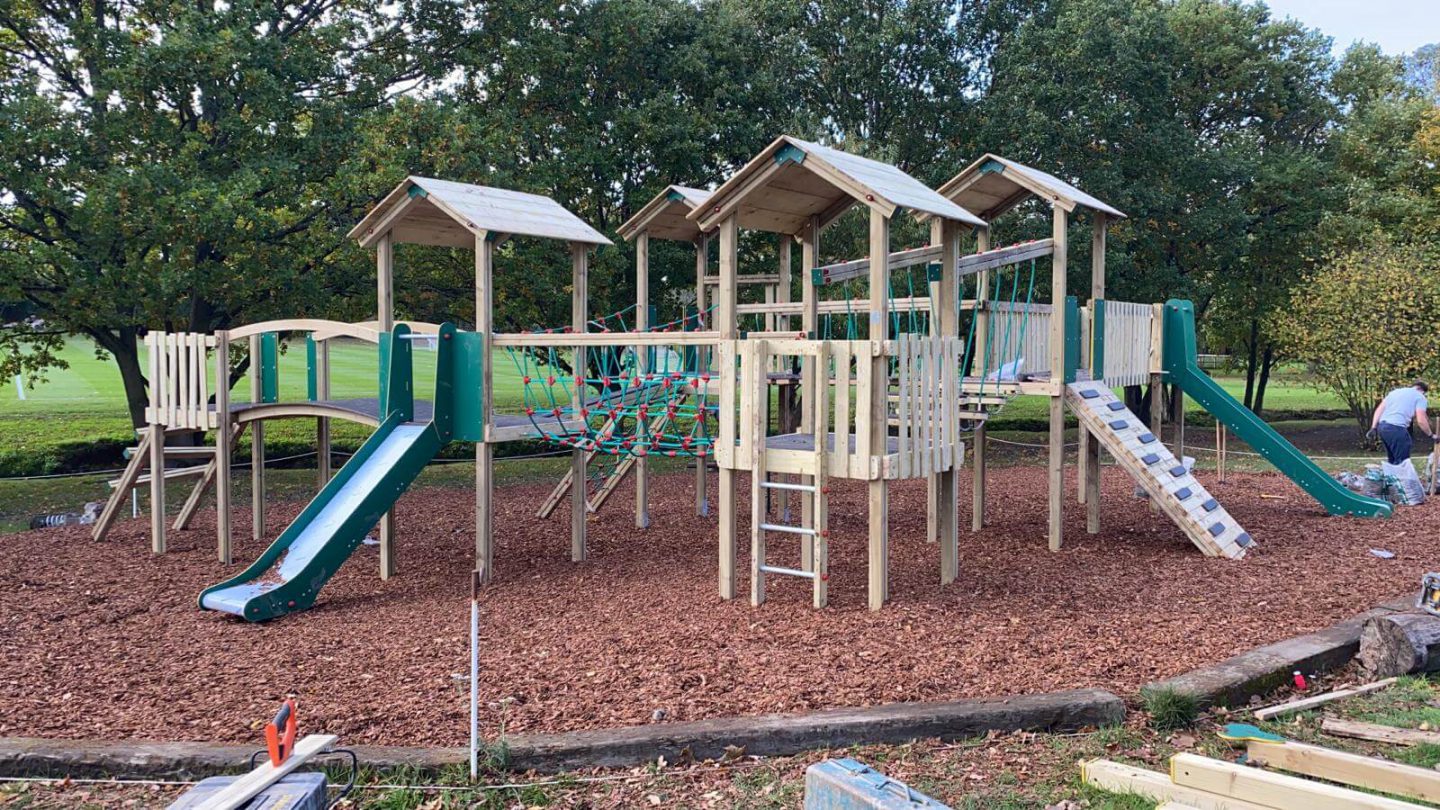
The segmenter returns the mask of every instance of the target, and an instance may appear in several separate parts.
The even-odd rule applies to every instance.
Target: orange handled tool
[[[265,734],[270,761],[272,765],[279,766],[290,756],[293,750],[297,731],[297,712],[294,700],[286,698],[274,718],[265,728]]]

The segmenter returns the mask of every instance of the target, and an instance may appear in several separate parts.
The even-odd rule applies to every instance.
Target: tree
[[[1288,306],[1275,314],[1273,326],[1287,350],[1310,365],[1318,380],[1344,400],[1362,433],[1368,429],[1374,407],[1388,391],[1418,378],[1434,380],[1440,366],[1440,263],[1415,246],[1396,245],[1378,235],[1367,245],[1336,255],[1294,289]]]
[[[170,0],[58,0],[0,0],[0,46],[8,68],[0,82],[0,239],[0,302],[20,303],[40,321],[6,327],[0,340],[2,371],[55,365],[51,351],[66,334],[86,334],[118,363],[132,420],[140,424],[146,397],[135,341],[144,327],[209,331],[242,319],[352,309],[369,288],[356,263],[334,261],[346,229],[376,190],[347,177],[363,120],[395,93],[440,73],[463,18],[451,0],[300,0],[181,3]]]

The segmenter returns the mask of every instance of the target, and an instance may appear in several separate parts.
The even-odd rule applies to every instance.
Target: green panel
[[[787,162],[791,162],[802,165],[806,156],[804,151],[792,144],[785,144],[775,154],[774,159],[777,164],[782,164]]]
[[[417,185],[412,185],[407,192],[409,197],[413,198],[417,197],[424,198],[428,197],[428,191]]]
[[[1393,512],[1389,502],[1360,495],[1344,487],[1256,415],[1228,394],[1198,366],[1193,304],[1187,300],[1170,299],[1163,308],[1162,364],[1167,378],[1234,432],[1241,439],[1321,504],[1330,514],[1369,517],[1387,517]]]
[[[442,442],[450,440],[453,428],[454,378],[454,354],[456,329],[453,323],[445,322],[440,325],[438,333],[435,384],[433,400],[433,422]]]
[[[482,410],[483,350],[481,336],[478,332],[456,331],[449,363],[451,370],[451,393],[449,400],[451,415],[451,440],[478,442],[484,438],[484,414]]]
[[[411,342],[407,338],[410,333],[409,327],[403,324],[397,324],[392,332],[383,334],[382,343],[389,343],[388,361],[382,369],[383,381],[380,394],[381,412],[385,418],[398,414],[407,422],[413,420],[414,406],[413,373]]]
[[[997,173],[1003,173],[1005,168],[1003,163],[991,158],[981,165],[979,170],[982,174]]]
[[[670,190],[666,196],[667,200],[677,202],[684,201],[685,199],[684,195],[678,191],[674,190]]]
[[[391,342],[387,333],[382,333],[377,345],[378,371],[376,386],[379,402],[379,410],[382,415],[387,413],[387,398],[386,381],[388,380],[391,349]]]
[[[822,286],[826,283],[823,272],[820,268],[814,268],[811,270],[812,278],[812,284],[817,287]]]
[[[943,275],[942,265],[938,263],[931,263],[926,265],[927,281],[932,283],[942,281]]]
[[[1105,299],[1092,299],[1091,304],[1092,321],[1091,332],[1091,377],[1096,380],[1103,379],[1104,375],[1105,347],[1104,341],[1105,321]]]
[[[260,336],[260,347],[261,403],[274,403],[279,401],[279,383],[278,379],[279,347],[278,335],[274,333],[266,333]]]
[[[306,343],[307,394],[307,399],[312,402],[318,400],[318,368],[317,345],[312,336],[307,336]]]
[[[1064,379],[1067,384],[1076,381],[1076,372],[1079,365],[1080,351],[1080,327],[1078,305],[1078,299],[1074,296],[1066,296],[1063,316],[1064,318]]]

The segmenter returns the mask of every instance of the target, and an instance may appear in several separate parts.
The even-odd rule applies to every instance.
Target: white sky
[[[1394,55],[1412,52],[1421,46],[1440,41],[1440,0],[1265,0],[1276,17],[1289,16],[1320,30],[1334,40],[1335,51],[1338,55],[1357,40],[1377,43],[1386,53]]]

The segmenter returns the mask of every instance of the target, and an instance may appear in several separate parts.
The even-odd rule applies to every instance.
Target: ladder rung
[[[761,482],[763,488],[769,489],[815,493],[817,488],[814,485],[783,482]]]
[[[816,576],[814,572],[776,566],[762,565],[758,567],[760,571],[766,573],[798,577],[812,579]]]
[[[814,536],[816,532],[813,528],[766,523],[761,523],[761,530],[810,536]]]

